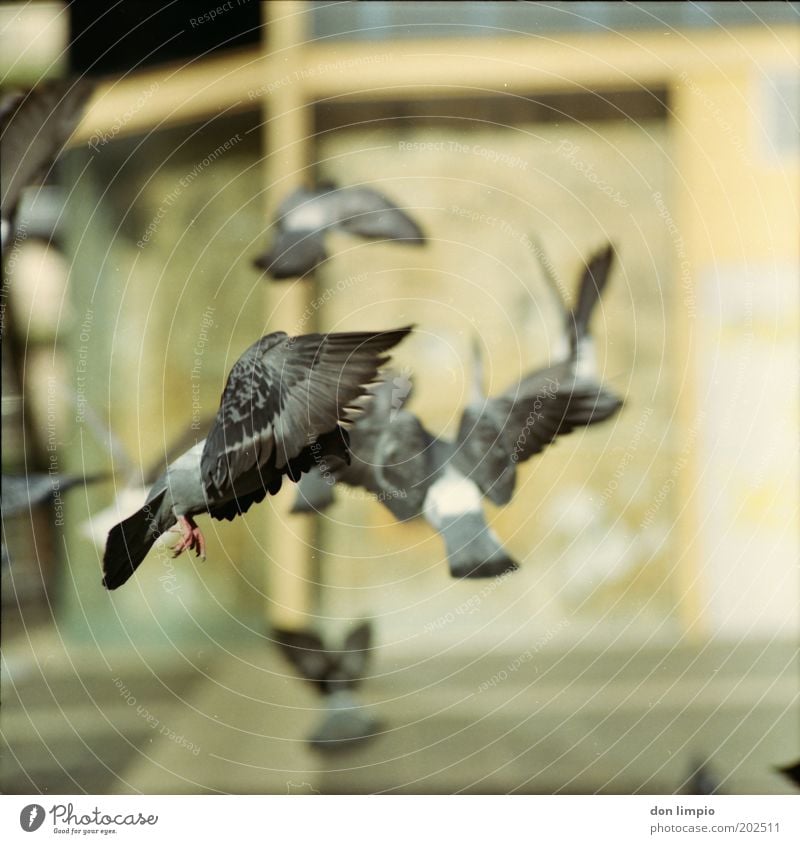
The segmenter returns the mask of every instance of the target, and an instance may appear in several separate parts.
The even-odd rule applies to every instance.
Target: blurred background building
[[[0,11],[3,87],[71,74],[95,76],[98,89],[59,167],[57,184],[30,191],[27,218],[48,235],[17,238],[9,260],[3,366],[3,472],[47,471],[112,472],[114,478],[2,524],[9,560],[3,569],[3,790],[70,792],[668,792],[686,790],[696,764],[706,761],[727,793],[788,791],[772,768],[798,755],[798,340],[800,7],[790,3],[233,3],[214,6],[124,3],[103,15],[86,2],[6,5]],[[541,242],[566,289],[573,291],[585,257],[611,239],[620,257],[593,325],[603,377],[627,402],[612,422],[573,434],[523,467],[514,502],[486,513],[522,569],[498,581],[452,581],[440,541],[423,523],[397,524],[371,497],[344,488],[323,520],[290,515],[291,487],[234,523],[205,522],[209,561],[152,557],[125,588],[109,596],[100,586],[99,515],[127,483],[216,411],[225,376],[240,352],[262,333],[419,326],[393,359],[415,384],[412,407],[435,434],[454,435],[471,380],[470,343],[479,336],[490,394],[546,360],[560,327],[530,243]],[[328,260],[313,281],[270,284],[253,269],[276,205],[294,186],[327,178],[378,187],[419,220],[431,242],[425,249],[332,236]],[[384,734],[336,759],[315,755],[303,742],[319,705],[270,647],[269,624],[339,630],[363,615],[374,618],[379,640],[363,694],[386,723]]]

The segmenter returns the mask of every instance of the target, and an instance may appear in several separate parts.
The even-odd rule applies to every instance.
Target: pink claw
[[[173,548],[173,558],[177,557],[186,550],[195,550],[197,556],[205,560],[206,556],[206,547],[205,540],[200,529],[190,516],[179,516],[177,523],[182,533],[182,538]]]

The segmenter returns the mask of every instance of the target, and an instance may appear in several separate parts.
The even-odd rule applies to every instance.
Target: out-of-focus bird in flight
[[[96,483],[108,479],[109,475],[101,473],[85,476],[56,473],[34,472],[26,474],[2,474],[2,506],[3,514],[6,518],[29,512],[32,508],[52,500],[56,497],[78,486]]]
[[[542,451],[558,437],[569,433],[575,429],[604,421],[616,414],[622,405],[622,400],[600,383],[589,325],[593,311],[607,282],[614,255],[612,246],[608,245],[589,260],[580,278],[575,306],[569,311],[558,293],[569,351],[563,361],[531,372],[498,396],[489,398],[483,395],[480,383],[476,383],[472,399],[463,412],[458,431],[456,463],[478,486],[483,494],[498,506],[510,502],[516,483],[517,465]],[[475,372],[482,371],[478,360]]]
[[[207,436],[170,464],[151,488],[145,506],[110,530],[103,559],[104,586],[115,590],[129,579],[160,535],[177,522],[183,536],[173,550],[176,556],[186,550],[194,550],[198,556],[205,556],[205,541],[193,517],[204,512],[217,519],[231,520],[280,489],[284,475],[295,482],[314,465],[334,461],[346,464],[349,459],[347,428],[369,400],[368,388],[376,382],[380,368],[390,360],[386,353],[411,332],[411,327],[388,331],[301,335],[293,338],[280,331],[262,337],[241,355],[229,374],[217,415]]]
[[[320,751],[335,751],[345,749],[375,735],[380,726],[379,720],[359,703],[353,693],[363,679],[372,650],[372,630],[370,622],[364,620],[347,633],[340,649],[336,649],[326,644],[317,632],[302,630],[274,630],[274,639],[286,657],[303,679],[311,683],[322,696],[325,706],[325,713],[321,722],[309,738],[311,745]]]
[[[709,762],[701,759],[696,759],[692,761],[690,768],[690,773],[683,790],[685,794],[694,795],[699,795],[722,794],[719,779],[712,769]]]
[[[312,271],[327,258],[324,239],[327,232],[335,229],[371,239],[396,240],[414,244],[425,244],[425,236],[416,222],[382,193],[370,187],[340,187],[332,182],[324,182],[316,189],[299,188],[290,194],[277,209],[272,243],[269,249],[254,260],[254,265],[276,280],[302,276]]]
[[[0,212],[3,248],[12,240],[16,211],[23,189],[44,178],[79,121],[85,106],[93,91],[93,84],[86,80],[59,80],[44,82],[26,93],[10,93],[0,103]]]
[[[797,762],[781,767],[776,768],[776,770],[788,779],[800,790],[800,759]]]
[[[500,505],[510,501],[516,483],[516,465],[541,452],[550,443],[580,426],[594,424],[615,415],[622,401],[601,386],[591,366],[591,339],[588,326],[593,308],[606,282],[612,256],[610,247],[591,259],[581,277],[577,304],[571,312],[563,306],[569,349],[565,361],[530,373],[496,398],[486,398],[482,391],[482,369],[478,346],[474,344],[475,364],[472,397],[462,414],[457,439],[452,442],[431,435],[416,415],[403,408],[389,378],[381,385],[369,412],[361,416],[351,432],[351,464],[334,467],[325,477],[316,468],[299,483],[294,512],[323,511],[333,500],[331,485],[334,481],[368,489],[399,521],[421,516],[444,538],[451,575],[455,577],[494,577],[519,568],[484,518],[483,496]]]

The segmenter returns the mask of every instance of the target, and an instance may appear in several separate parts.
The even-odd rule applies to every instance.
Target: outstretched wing
[[[365,620],[353,628],[347,633],[339,661],[339,670],[350,680],[354,682],[360,680],[364,674],[371,654],[372,642],[372,626],[370,620]]]
[[[309,631],[295,631],[276,629],[274,633],[275,641],[289,661],[304,679],[314,682],[323,682],[331,666],[331,659],[325,650],[321,638],[316,633]]]
[[[340,188],[332,195],[336,200],[337,224],[339,228],[364,237],[406,240],[415,243],[425,243],[425,236],[417,223],[383,194],[371,188],[361,187]]]
[[[575,427],[588,425],[615,413],[621,402],[595,382],[571,380],[565,383],[553,378],[542,378],[538,392],[526,392],[513,399],[507,394],[486,401],[482,407],[470,406],[462,414],[457,441],[456,463],[462,471],[474,480],[484,494],[497,504],[505,504],[511,499],[516,478],[516,465],[541,452],[559,436],[570,433]]]
[[[236,487],[236,481],[265,467],[283,474],[294,474],[293,462],[304,453],[299,473],[310,468],[307,452],[324,435],[352,422],[379,370],[389,359],[385,353],[407,335],[411,327],[391,331],[304,335],[291,338],[282,332],[266,335],[244,353],[231,370],[216,419],[206,440],[201,460],[201,474],[209,499],[224,500]]]
[[[83,109],[93,89],[91,82],[63,80],[44,83],[25,95],[11,95],[0,107],[0,183],[2,220],[7,222],[11,220],[23,189],[46,173],[79,121]]]
[[[589,331],[589,323],[594,309],[597,304],[606,285],[615,255],[613,245],[609,243],[590,258],[582,274],[578,289],[577,301],[568,317],[568,331],[572,330],[574,345]]]
[[[422,512],[425,498],[431,483],[431,452],[433,440],[416,415],[402,410],[385,429],[376,443],[374,473],[379,496],[382,502],[396,518],[403,520],[416,517]]]

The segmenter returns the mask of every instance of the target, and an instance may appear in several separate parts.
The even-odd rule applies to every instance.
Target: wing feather
[[[366,396],[380,369],[390,359],[386,353],[412,330],[407,327],[393,331],[303,335],[294,338],[278,332],[264,336],[242,355],[230,372],[216,419],[208,435],[201,460],[201,471],[206,491],[211,500],[225,500],[240,479],[251,476],[254,470],[274,461],[274,472],[294,475],[307,470],[313,462],[312,446],[324,435],[354,421],[356,413],[347,409]]]
[[[542,452],[559,437],[570,433],[577,427],[594,423],[613,415],[622,403],[595,382],[571,381],[564,383],[553,380],[543,384],[536,394],[526,393],[515,399],[506,394],[487,400],[481,407],[469,406],[463,413],[458,433],[456,462],[477,484],[483,493],[497,504],[505,504],[510,500],[516,480],[516,465]]]
[[[87,81],[59,80],[43,83],[25,95],[11,95],[0,107],[0,143],[2,147],[0,158],[0,181],[2,198],[0,202],[3,220],[11,220],[23,189],[45,175],[79,121],[83,109],[93,90],[93,85]]]

